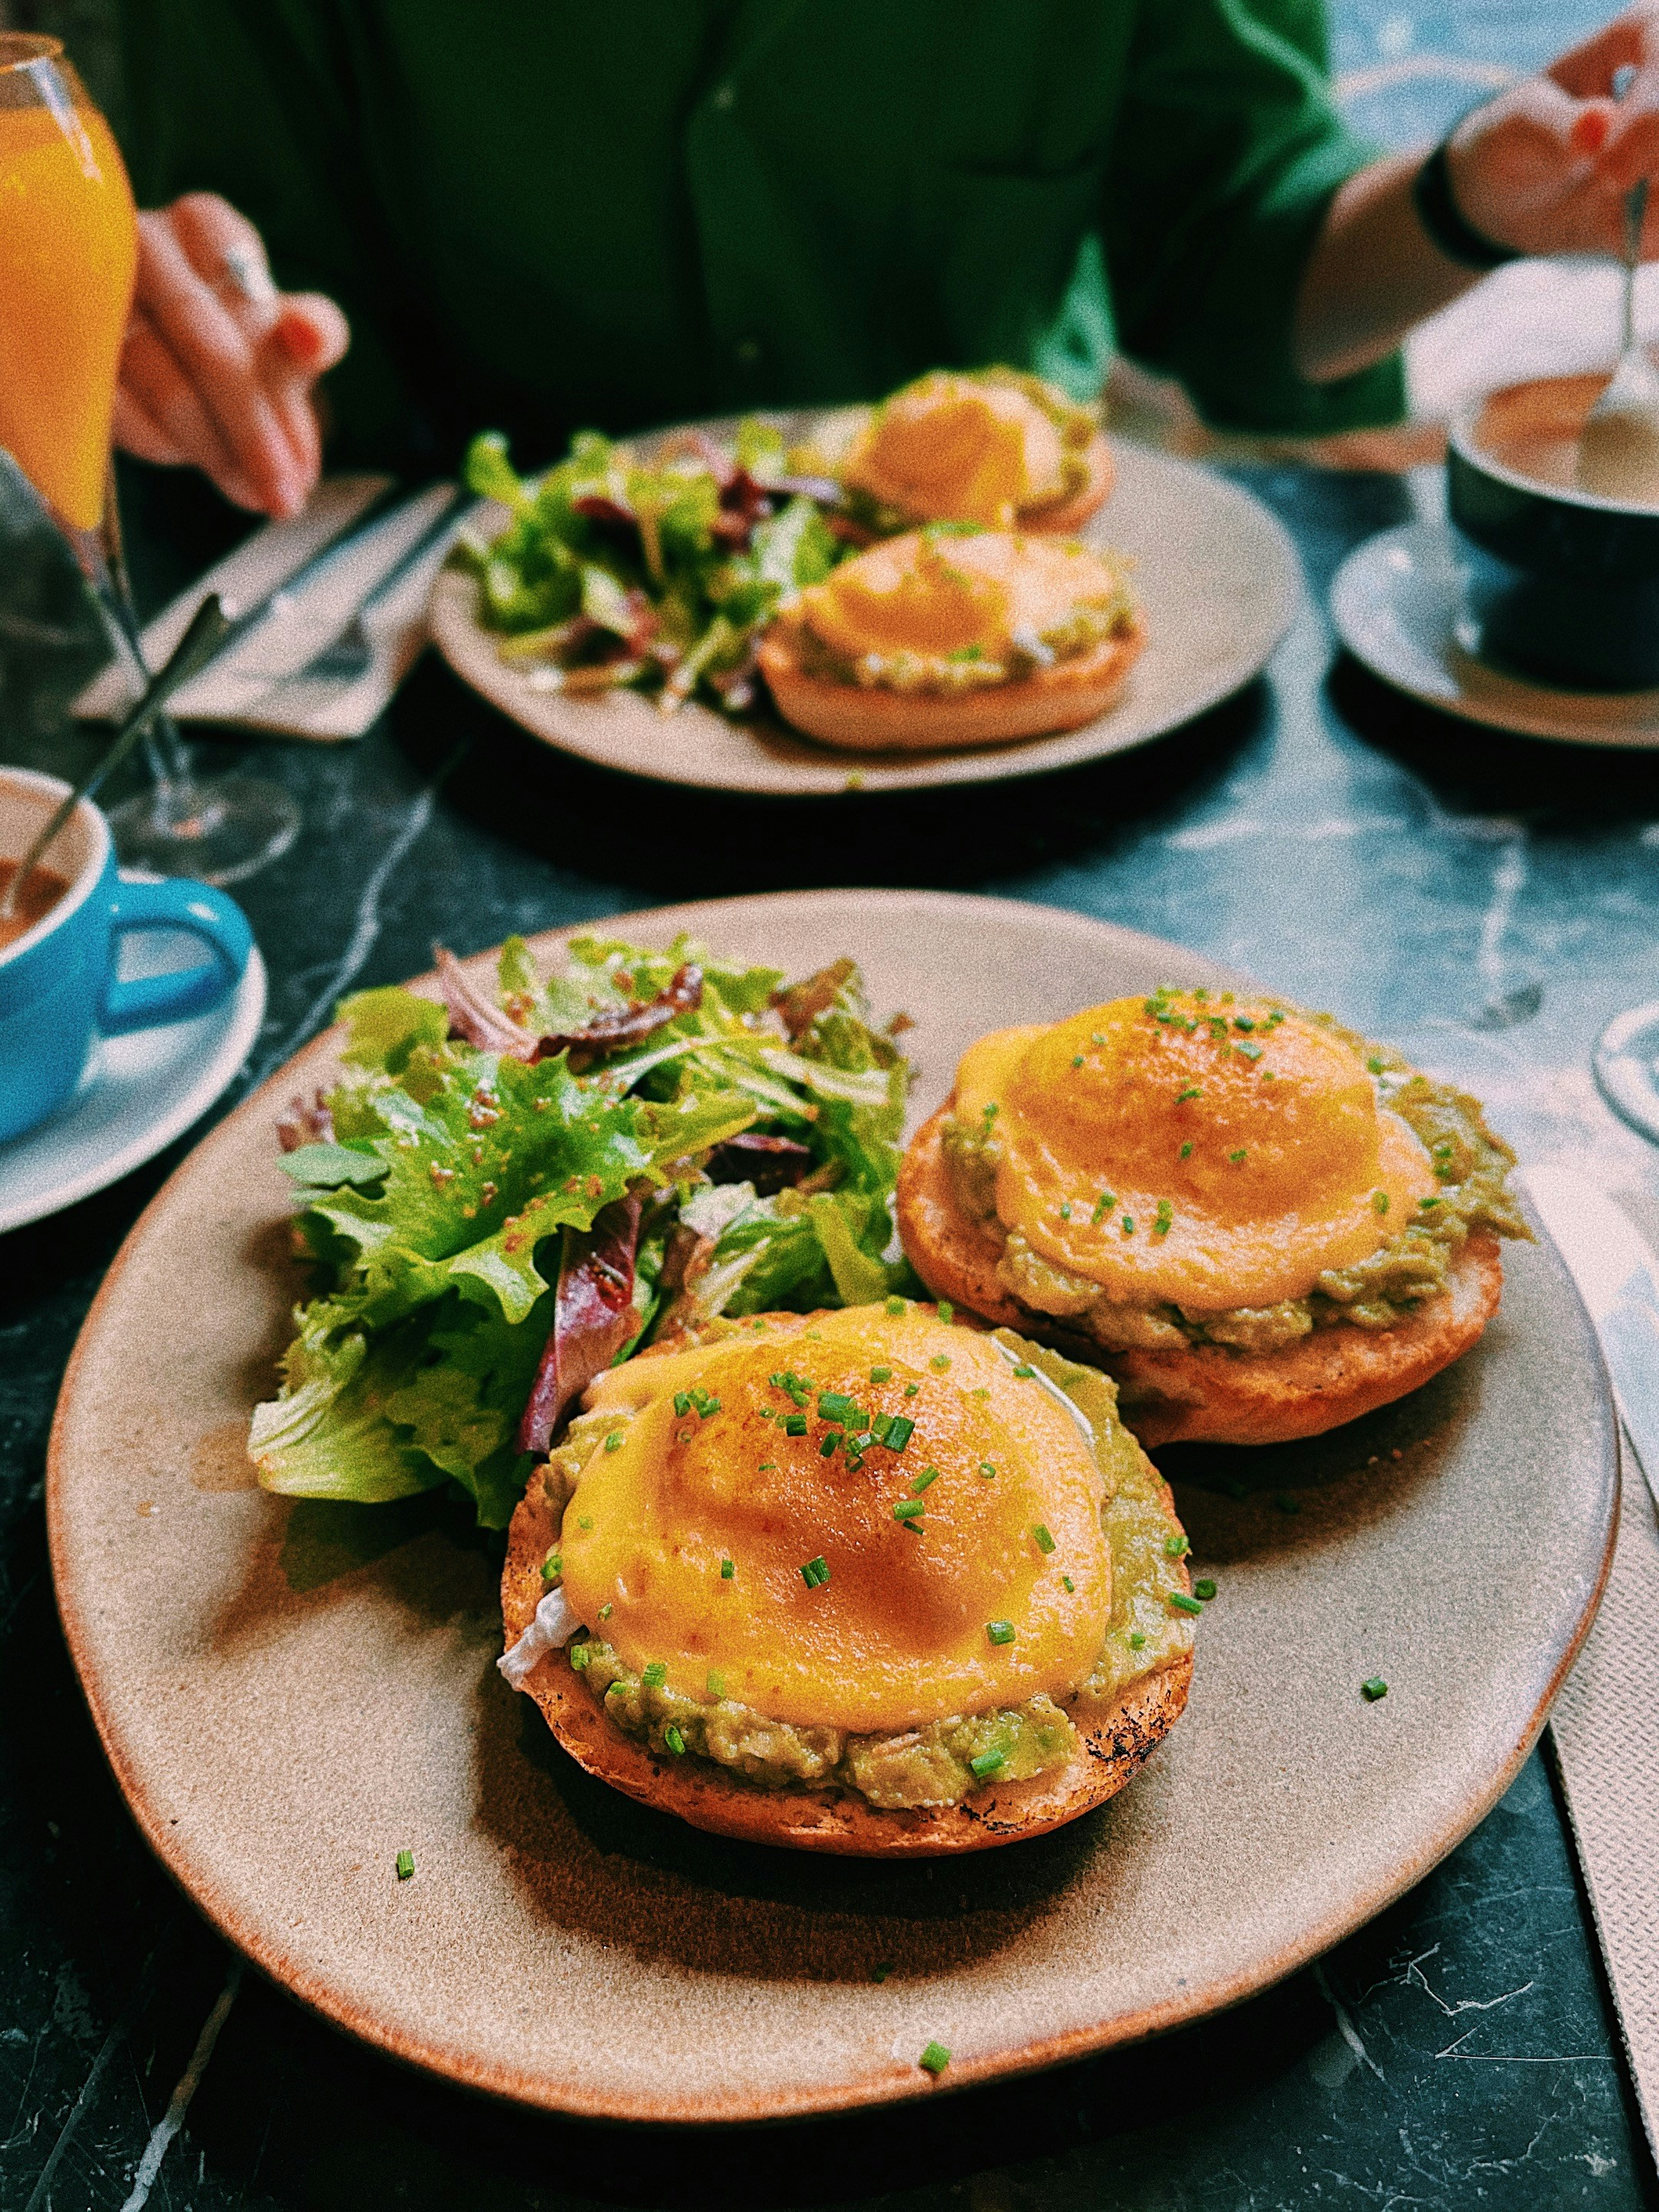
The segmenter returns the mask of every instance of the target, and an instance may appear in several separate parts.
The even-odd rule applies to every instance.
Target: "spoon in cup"
[[[1649,193],[1649,181],[1643,178],[1626,196],[1621,350],[1613,377],[1591,408],[1581,435],[1576,478],[1578,488],[1598,496],[1639,504],[1659,504],[1659,374],[1636,333],[1635,287]],[[1635,74],[1620,70],[1613,90],[1622,99]]]
[[[17,865],[0,896],[0,922],[10,917],[21,890],[82,798],[88,797],[135,747],[168,701],[218,650],[231,627],[231,619],[217,594],[210,594],[197,610],[176,647],[121,723],[110,744],[78,785],[59,805]]]

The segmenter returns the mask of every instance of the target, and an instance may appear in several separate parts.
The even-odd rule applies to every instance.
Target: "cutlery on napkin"
[[[1628,1448],[1626,1462],[1638,1466],[1645,1483],[1626,1481],[1614,1559],[1599,1613],[1553,1710],[1551,1726],[1567,1804],[1649,2142],[1659,2153],[1659,1261],[1625,1212],[1589,1180],[1571,1170],[1538,1166],[1522,1177],[1539,1215],[1579,1289],[1603,1347]]]
[[[179,720],[211,721],[324,740],[359,737],[383,710],[426,644],[425,609],[434,578],[474,505],[449,483],[434,484],[407,500],[387,505],[391,478],[362,476],[326,479],[296,520],[263,527],[191,586],[147,627],[143,640],[152,663],[169,653],[206,592],[214,592],[241,614],[227,647],[173,699],[172,711]],[[112,718],[131,703],[130,678],[118,665],[104,672],[76,703],[76,714],[88,719]]]

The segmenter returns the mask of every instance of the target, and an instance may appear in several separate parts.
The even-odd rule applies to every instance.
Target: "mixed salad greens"
[[[909,1067],[889,1032],[872,1027],[851,960],[786,988],[781,970],[728,965],[684,938],[663,952],[589,937],[571,944],[567,973],[543,978],[521,939],[504,945],[494,994],[441,951],[444,1004],[398,988],[367,991],[343,1002],[348,1075],[283,1124],[283,1165],[299,1194],[296,1244],[313,1270],[314,1294],[297,1312],[279,1396],[255,1409],[248,1446],[264,1486],[283,1493],[375,1503],[457,1482],[486,1526],[502,1527],[565,1415],[592,1376],[665,1329],[725,1315],[862,1303],[917,1285],[893,1248],[892,1202]]]
[[[686,432],[647,467],[632,450],[591,431],[577,434],[568,457],[534,483],[519,477],[498,433],[475,439],[464,465],[467,485],[509,511],[507,528],[487,548],[462,542],[459,556],[479,578],[481,618],[504,636],[502,659],[527,666],[537,687],[590,695],[626,684],[652,690],[669,712],[702,687],[725,709],[739,713],[755,702],[757,640],[781,604],[802,587],[821,580],[854,544],[841,534],[840,487],[830,480],[791,476],[781,433],[756,419],[743,423],[730,456],[702,433]]]

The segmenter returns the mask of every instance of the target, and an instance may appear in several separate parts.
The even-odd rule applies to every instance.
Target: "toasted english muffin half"
[[[702,1756],[672,1752],[625,1733],[613,1723],[566,1649],[544,1650],[516,1684],[532,1696],[559,1742],[583,1770],[625,1794],[706,1831],[746,1841],[850,1856],[924,1857],[987,1849],[1045,1832],[1077,1819],[1125,1786],[1179,1717],[1187,1700],[1192,1672],[1190,1648],[1180,1650],[1106,1697],[1090,1699],[1086,1713],[1071,1709],[1077,1741],[1068,1762],[1023,1780],[991,1782],[951,1804],[882,1808],[849,1786],[765,1786]],[[513,1517],[501,1586],[507,1653],[530,1629],[548,1589],[543,1564],[562,1540],[564,1488],[538,1468]],[[1171,1539],[1182,1536],[1169,1489],[1139,1454],[1135,1456],[1153,1485],[1148,1496]],[[796,1339],[823,1316],[786,1314],[761,1317],[783,1342]],[[680,1334],[636,1358],[669,1357],[708,1339],[711,1330]],[[1165,1557],[1163,1570],[1170,1589],[1191,1595],[1185,1559]]]
[[[1081,455],[1085,475],[1082,483],[1058,501],[1024,506],[1018,510],[1018,526],[1026,532],[1065,536],[1076,532],[1109,499],[1115,486],[1115,462],[1105,436],[1097,432]]]
[[[859,750],[942,750],[1002,744],[1080,727],[1109,708],[1147,641],[1145,617],[1137,610],[1124,631],[1025,678],[956,694],[932,694],[850,683],[807,672],[803,665],[803,627],[790,616],[781,617],[762,638],[758,662],[779,712],[793,726],[830,745]]]
[[[1449,1265],[1448,1287],[1384,1331],[1340,1324],[1322,1328],[1275,1352],[1249,1355],[1212,1344],[1179,1349],[1106,1352],[1085,1334],[1021,1304],[999,1277],[1001,1247],[959,1202],[942,1140],[951,1109],[949,1101],[918,1132],[902,1162],[896,1198],[903,1249],[930,1291],[992,1322],[1059,1346],[1068,1357],[1098,1364],[1117,1382],[1121,1417],[1145,1448],[1189,1441],[1244,1444],[1282,1443],[1322,1433],[1405,1395],[1464,1355],[1477,1341],[1498,1307],[1504,1275],[1498,1240],[1485,1231],[1472,1232]]]

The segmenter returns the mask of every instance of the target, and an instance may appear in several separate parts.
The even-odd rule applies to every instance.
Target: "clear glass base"
[[[246,879],[276,859],[293,843],[301,825],[299,809],[285,790],[270,781],[234,774],[202,781],[190,779],[181,785],[164,782],[112,810],[108,816],[120,864],[163,876],[187,876],[220,887]]]
[[[1594,1066],[1597,1083],[1607,1100],[1626,1121],[1655,1142],[1659,1142],[1659,1002],[1652,1002],[1620,1013],[1604,1030],[1595,1051]]]

